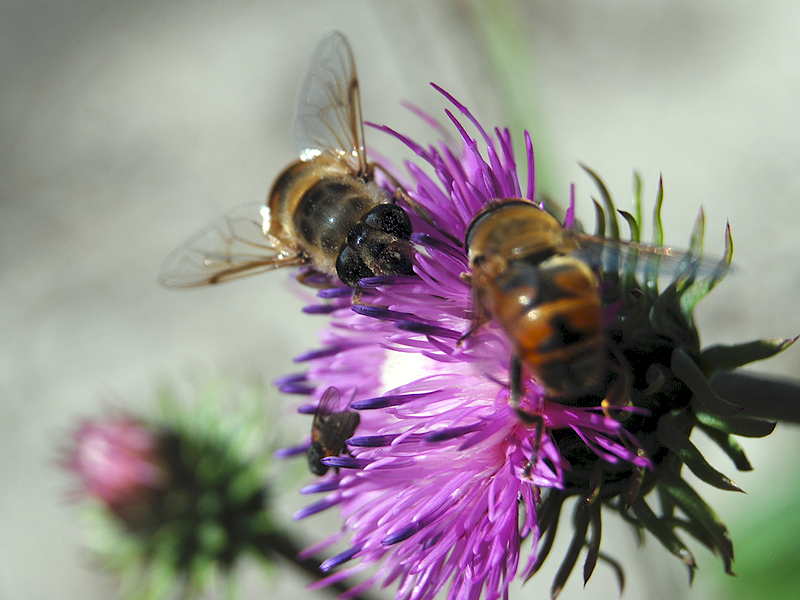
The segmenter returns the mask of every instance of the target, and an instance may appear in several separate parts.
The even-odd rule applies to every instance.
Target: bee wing
[[[334,31],[327,35],[316,48],[308,71],[298,93],[293,132],[296,149],[301,159],[308,160],[322,153],[327,153],[344,160],[358,173],[366,173],[367,167],[358,83],[354,59],[349,44],[343,34]]]
[[[252,204],[237,208],[212,223],[189,238],[166,258],[160,270],[159,281],[163,286],[170,288],[186,288],[214,284],[285,266],[300,265],[303,261],[298,250],[283,243],[268,232],[270,219],[269,210],[265,205]]]
[[[726,273],[729,267],[726,260],[712,257],[700,256],[689,252],[667,247],[651,246],[634,242],[627,242],[595,237],[573,234],[578,239],[579,249],[575,252],[593,266],[608,271],[616,271],[622,268],[627,269],[633,267],[633,271],[639,278],[651,273],[670,278],[690,275],[696,279],[713,275],[720,278]]]

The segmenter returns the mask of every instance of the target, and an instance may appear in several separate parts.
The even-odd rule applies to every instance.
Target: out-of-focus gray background
[[[434,80],[466,103],[486,126],[506,123],[506,105],[476,17],[487,18],[478,2],[254,1],[196,1],[6,0],[0,4],[0,502],[0,600],[111,598],[114,581],[94,570],[84,551],[77,509],[64,501],[71,484],[55,463],[78,417],[99,414],[110,400],[145,410],[158,383],[198,375],[273,378],[293,370],[290,357],[313,347],[322,319],[300,316],[298,298],[287,290],[285,272],[191,293],[169,292],[154,284],[159,262],[180,240],[236,205],[262,201],[276,173],[292,159],[291,122],[296,86],[323,31],[337,27],[349,36],[358,61],[364,117],[425,139],[426,130],[397,103],[405,98],[440,116],[445,103],[426,83]],[[706,207],[709,251],[720,253],[726,218],[734,231],[736,273],[698,308],[705,343],[800,334],[800,244],[800,5],[779,0],[575,1],[525,3],[516,20],[532,52],[511,84],[527,84],[529,126],[543,131],[540,160],[553,168],[548,191],[563,200],[575,181],[584,216],[592,186],[577,164],[580,160],[602,175],[621,206],[628,205],[633,168],[642,172],[649,207],[661,172],[666,187],[665,222],[668,243],[684,245],[699,205]],[[611,517],[605,521],[604,548],[627,566],[627,598],[710,598],[721,565],[701,547],[693,546],[701,568],[695,588],[688,588],[684,568],[651,539],[640,553],[628,531]],[[735,541],[747,518],[767,518],[772,496],[781,493],[781,469],[797,469],[798,430],[781,426],[770,441],[744,440],[756,473],[733,475],[750,494],[712,493],[703,483],[697,486],[729,524]],[[287,574],[277,585],[248,570],[243,597],[308,597],[302,577]],[[616,583],[602,564],[584,591],[576,571],[561,598],[617,598]],[[548,569],[512,597],[546,597],[563,545],[553,551]],[[800,375],[800,350],[791,350],[763,367],[779,373]],[[269,393],[277,414],[304,430],[308,419],[291,418],[290,401]],[[392,157],[401,149],[397,143],[368,129],[368,143]],[[711,461],[729,474],[735,471],[725,457],[711,452]],[[306,528],[307,540],[321,536]]]

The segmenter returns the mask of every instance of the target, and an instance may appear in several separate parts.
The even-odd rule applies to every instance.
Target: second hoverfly
[[[162,266],[159,281],[167,287],[193,287],[213,284],[280,267],[309,265],[311,269],[298,275],[299,281],[311,284],[313,274],[323,274],[323,285],[334,285],[336,276],[348,286],[357,288],[359,279],[380,275],[412,275],[413,247],[409,239],[413,229],[408,215],[373,180],[374,165],[368,163],[364,143],[358,83],[353,55],[347,40],[341,33],[332,32],[317,47],[299,93],[294,122],[294,142],[300,158],[287,167],[276,179],[265,205],[244,206],[234,210],[195,234],[169,255]]]
[[[649,246],[589,236],[563,227],[554,217],[530,201],[522,198],[507,198],[494,201],[475,216],[466,231],[465,244],[468,254],[474,305],[474,322],[465,338],[484,322],[491,319],[501,328],[511,343],[510,385],[511,401],[517,409],[523,390],[523,367],[527,369],[551,400],[567,403],[599,386],[607,369],[609,347],[604,328],[603,305],[598,274],[605,260],[613,255],[621,265],[638,256],[638,264],[655,268],[663,275],[692,271],[697,276],[727,268],[727,264],[705,259],[668,248]]]
[[[352,437],[360,422],[360,418],[358,413],[348,410],[339,411],[334,409],[339,406],[341,396],[337,388],[329,387],[323,394],[314,415],[311,433],[311,442],[306,452],[308,464],[312,473],[321,476],[328,472],[329,466],[322,462],[323,458],[336,457],[343,453],[348,453],[346,443],[348,439]]]

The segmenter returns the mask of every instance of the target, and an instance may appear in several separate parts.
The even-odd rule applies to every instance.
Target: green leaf
[[[620,493],[623,505],[626,510],[629,509],[633,502],[640,492],[646,470],[644,466],[634,466],[628,483]],[[636,454],[640,457],[645,456],[645,452],[643,449],[639,449]]]
[[[632,246],[625,260],[625,264],[621,265],[622,271],[623,289],[626,290],[638,289],[635,278],[636,274],[638,257],[638,250]],[[640,234],[638,225],[635,220],[635,217],[626,211],[619,210],[618,212],[623,216],[629,225],[631,240],[638,243]]]
[[[715,429],[723,433],[752,438],[759,438],[768,436],[773,432],[776,426],[775,422],[755,418],[739,416],[733,416],[725,417],[717,415],[704,411],[695,411],[695,417],[702,426]]]
[[[689,318],[698,302],[708,294],[725,276],[729,269],[732,257],[733,247],[733,243],[730,231],[730,226],[726,226],[725,252],[723,257],[719,262],[714,272],[709,276],[697,281],[693,281],[694,277],[692,277],[691,285],[685,290],[680,299],[681,312]]]
[[[717,488],[729,491],[744,491],[729,478],[712,467],[705,459],[700,451],[683,432],[679,430],[674,421],[675,411],[660,418],[657,427],[657,437],[665,446],[675,453],[680,460],[701,480]]]
[[[562,506],[567,497],[565,493],[555,490],[551,490],[539,508],[538,517],[538,523],[540,534],[544,537],[540,539],[536,554],[536,558],[524,577],[525,582],[535,575],[544,563],[552,547],[558,527],[559,518]]]
[[[633,503],[632,508],[635,515],[641,520],[644,525],[659,541],[665,548],[685,563],[692,570],[698,567],[690,551],[686,546],[665,523],[657,517],[643,499],[639,498]]]
[[[661,216],[664,194],[663,181],[663,177],[660,176],[655,206],[654,207],[653,217],[654,221],[653,226],[653,238],[652,243],[656,246],[663,246],[663,226]]]
[[[602,180],[595,172],[585,165],[579,164],[589,175],[594,181],[600,192],[606,211],[609,221],[609,238],[617,241],[620,239],[618,223],[616,217],[616,211],[611,196]]]
[[[752,471],[752,466],[746,456],[744,450],[731,434],[701,424],[697,426],[727,454],[739,471]]]
[[[706,366],[706,370],[709,376],[721,371],[730,371],[750,363],[770,358],[784,351],[796,342],[798,338],[773,338],[732,345],[716,345],[705,348],[701,353],[701,359]]]
[[[677,527],[683,530],[701,543],[713,553],[717,553],[714,540],[707,530],[706,530],[696,522],[676,517],[666,518],[661,519],[674,531]]]
[[[678,348],[672,353],[671,368],[675,376],[682,380],[692,392],[696,400],[707,410],[715,414],[723,416],[731,416],[742,411],[741,407],[724,400],[714,392],[705,376],[699,368],[683,349]]]
[[[605,214],[600,204],[593,198],[592,200],[595,210],[596,222],[595,233],[595,237],[599,237],[601,238],[605,237],[605,230],[606,226],[605,219]]]
[[[664,195],[662,179],[660,177],[656,201],[653,214],[653,236],[652,245],[661,247],[663,244],[663,229],[661,217],[661,210]],[[646,266],[643,278],[645,289],[649,299],[653,300],[658,297],[658,284],[659,262],[658,257],[654,257]]]
[[[562,590],[577,560],[580,553],[586,542],[586,535],[590,520],[589,511],[584,503],[580,502],[576,502],[576,507],[574,515],[573,523],[575,530],[568,550],[555,576],[551,590],[551,596],[552,600],[556,599]]]
[[[639,226],[634,216],[626,211],[622,210],[616,211],[625,219],[629,227],[631,240],[638,243],[640,240],[640,233]]]
[[[584,563],[583,573],[584,585],[588,582],[593,572],[599,557],[599,552],[602,532],[601,503],[597,502],[588,508],[589,514],[589,529],[590,535],[587,544],[587,557]]]
[[[702,257],[703,251],[704,232],[705,222],[704,212],[701,206],[690,237],[689,255],[694,258]]]
[[[634,172],[634,180],[633,184],[634,190],[634,194],[632,200],[634,218],[640,231],[643,224],[642,215],[642,203],[641,199],[642,193],[642,181],[638,172]],[[640,241],[638,238],[634,241]]]
[[[658,485],[675,500],[677,505],[688,517],[696,522],[706,530],[712,538],[713,542],[723,561],[726,573],[731,573],[731,563],[733,556],[733,546],[727,528],[718,516],[688,483],[678,477],[672,477],[664,473],[659,480]]]
[[[618,584],[620,596],[622,596],[625,588],[625,578],[624,571],[620,563],[607,555],[601,552],[598,556],[599,559],[603,561],[609,566],[610,566],[615,573]]]

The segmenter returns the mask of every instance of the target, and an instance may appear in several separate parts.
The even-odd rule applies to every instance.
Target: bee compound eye
[[[409,239],[413,231],[410,219],[407,213],[400,207],[394,204],[381,204],[374,208],[363,218],[363,222],[373,228],[401,239]]]

